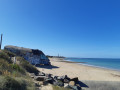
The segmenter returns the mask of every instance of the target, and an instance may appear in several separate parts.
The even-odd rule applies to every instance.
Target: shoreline
[[[59,76],[67,75],[71,77],[71,78],[74,77],[78,77],[80,81],[81,80],[85,80],[98,81],[120,81],[120,71],[113,70],[104,68],[96,67],[85,65],[83,65],[83,63],[78,64],[78,63],[73,62],[64,60],[64,58],[50,58],[50,60],[52,65],[51,67],[45,66],[47,67],[41,67],[39,68],[38,66],[38,70],[42,71],[46,73],[48,73]]]
[[[76,62],[68,60],[63,59],[63,62],[74,63],[79,65],[83,65],[87,66],[92,67],[103,69],[109,70],[116,71],[120,72],[120,69],[117,69],[105,67],[95,65],[87,64],[87,62]]]
[[[100,66],[98,66],[87,64],[78,63],[78,64],[87,66],[96,68],[105,69],[107,70],[120,72],[120,70],[116,69],[109,68]]]

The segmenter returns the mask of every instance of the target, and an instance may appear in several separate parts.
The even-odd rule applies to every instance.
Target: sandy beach
[[[62,59],[58,58],[50,58],[50,59],[52,66],[48,66],[36,67],[39,68],[37,69],[46,73],[48,73],[59,76],[66,75],[67,75],[72,78],[73,77],[78,77],[80,81],[81,80],[85,80],[98,81],[120,81],[120,72],[118,71],[106,69],[100,68],[89,66],[84,65],[70,62],[67,62]]]

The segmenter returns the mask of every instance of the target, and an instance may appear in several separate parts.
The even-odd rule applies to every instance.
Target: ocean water
[[[110,69],[119,70],[120,72],[120,59],[116,59],[106,58],[66,58],[67,61],[77,62],[81,64],[92,66],[104,68]],[[81,62],[83,63],[80,63]]]

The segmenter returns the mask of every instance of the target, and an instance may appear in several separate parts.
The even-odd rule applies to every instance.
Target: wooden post
[[[3,34],[1,34],[1,38],[0,45],[0,49],[1,51],[2,43],[2,38]]]

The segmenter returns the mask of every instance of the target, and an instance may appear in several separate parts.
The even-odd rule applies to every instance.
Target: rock
[[[53,84],[58,86],[62,86],[60,87],[64,86],[64,83],[60,80],[56,80],[58,81],[54,81]]]
[[[43,85],[47,85],[49,83],[47,81],[43,81]]]
[[[53,84],[54,80],[52,77],[51,78],[47,78],[45,81],[51,84]]]
[[[62,77],[58,76],[57,79],[59,80],[64,79]]]
[[[78,77],[74,77],[76,78],[72,78],[71,81],[73,81],[78,82],[78,80],[79,82]]]
[[[39,71],[38,76],[45,76],[45,73],[41,72],[40,73]]]
[[[70,79],[66,74],[63,78],[63,82],[65,83],[69,83],[70,81]]]
[[[52,78],[56,81],[58,76],[55,76]]]
[[[66,75],[65,74],[64,79],[71,79]]]
[[[45,81],[46,77],[44,76],[35,76],[34,79],[38,81]]]
[[[78,90],[82,90],[80,84],[76,84]]]
[[[64,83],[64,88],[69,88],[69,84],[68,83]]]
[[[71,86],[75,86],[75,82],[74,81],[70,81],[69,84]]]
[[[76,86],[74,81],[70,81],[69,85],[69,89],[70,88],[73,90],[82,90],[80,85],[78,84],[76,84]]]
[[[57,86],[57,81],[53,81],[53,85]]]
[[[46,77],[51,78],[52,76],[52,74],[45,74]]]
[[[79,90],[77,86],[69,86],[73,89],[71,90]],[[80,90],[81,90],[81,89],[80,88]]]
[[[57,81],[58,80],[64,83],[64,77],[63,76],[59,77],[61,76],[57,77]],[[67,80],[66,79],[66,81],[67,81]]]
[[[67,83],[71,82],[67,79],[62,80],[65,82],[63,83]]]
[[[36,76],[34,73],[30,73],[30,77],[33,78]]]

